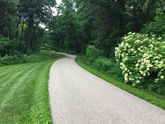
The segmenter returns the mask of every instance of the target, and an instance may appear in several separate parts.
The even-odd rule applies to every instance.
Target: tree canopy
[[[1,37],[10,38],[6,42],[10,43],[12,40],[16,45],[15,50],[20,52],[30,54],[28,53],[34,52],[41,49],[50,49],[58,51],[73,51],[79,53],[85,53],[86,45],[95,45],[101,52],[103,56],[108,57],[114,57],[114,48],[121,42],[121,38],[130,31],[134,32],[149,33],[153,32],[154,33],[160,35],[164,34],[164,6],[165,2],[162,0],[146,0],[148,1],[140,0],[62,0],[62,4],[56,6],[56,0],[0,0],[0,33]],[[53,16],[52,7],[56,7],[57,11],[57,15]],[[44,24],[48,30],[43,29],[39,24]],[[1,47],[4,49],[7,49],[11,47]],[[4,39],[0,39],[4,44]],[[3,51],[3,56],[5,53]]]
[[[140,0],[100,0],[62,0],[62,2],[57,8],[58,12],[56,16],[52,20],[49,26],[50,31],[54,38],[53,42],[56,42],[56,50],[71,50],[82,54],[85,50],[86,46],[90,44],[94,45],[102,51],[104,56],[109,56],[114,57],[114,49],[117,44],[121,42],[121,38],[126,34],[131,31],[136,32],[140,32],[145,27],[144,24],[148,24],[153,22],[156,15],[157,15],[156,11],[158,8],[162,10],[162,14],[164,11],[164,2],[161,0],[156,1],[154,0],[146,0],[148,1]],[[157,30],[156,28],[152,30]]]
[[[38,48],[36,48],[32,49],[32,44],[35,44],[32,42],[36,42],[35,38],[36,39],[38,39],[39,35],[41,36],[43,31],[42,31],[40,26],[39,25],[39,24],[44,23],[45,25],[49,23],[49,22],[52,17],[52,12],[51,7],[55,6],[56,5],[56,1],[54,0],[0,0],[0,35],[2,35],[4,37],[9,37],[11,41],[14,37],[15,38],[20,41],[19,44],[19,49],[15,49],[20,51],[22,50],[21,48],[27,49],[21,52],[27,52],[25,53],[29,54],[30,50],[34,50]]]

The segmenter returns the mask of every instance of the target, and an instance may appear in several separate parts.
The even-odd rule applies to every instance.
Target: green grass
[[[50,112],[48,94],[48,81],[49,71],[51,66],[57,58],[40,62],[24,64],[20,64],[14,65],[4,66],[0,67],[0,124],[18,124],[27,123],[25,124],[39,123],[46,124],[51,123],[51,119]]]
[[[124,82],[121,78],[106,74],[102,71],[96,69],[91,66],[92,65],[87,64],[83,56],[77,56],[76,61],[80,66],[97,76],[118,87],[128,92],[145,100],[155,105],[164,109],[165,109],[165,96],[157,94],[153,92],[146,90],[142,89],[138,89],[133,87],[129,85],[124,83]]]

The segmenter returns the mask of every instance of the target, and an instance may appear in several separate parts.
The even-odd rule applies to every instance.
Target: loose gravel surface
[[[53,124],[165,124],[165,110],[155,106],[131,94],[126,92],[115,86],[95,76],[87,71],[83,69],[78,65],[76,64],[75,59],[76,56],[66,54],[66,58],[56,61],[52,66],[50,70],[49,87],[49,91],[50,105]]]

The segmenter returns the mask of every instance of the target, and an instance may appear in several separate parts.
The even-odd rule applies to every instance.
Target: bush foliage
[[[96,47],[92,45],[88,45],[86,49],[86,56],[87,56],[90,63],[92,63],[96,60],[95,59],[99,57],[99,51]]]
[[[122,42],[116,49],[115,52],[116,60],[120,62],[120,68],[122,69],[122,73],[124,76],[125,83],[129,83],[136,87],[143,88],[147,88],[147,87],[151,90],[155,91],[159,93],[165,94],[165,77],[164,79],[165,71],[165,41],[160,37],[157,38],[155,35],[149,36],[147,34],[131,33],[131,32],[127,34],[129,35],[123,37]]]
[[[28,56],[26,54],[18,55],[10,55],[6,54],[6,55],[2,57],[0,55],[0,66],[5,65],[17,64],[26,63],[37,62],[49,59],[53,59],[58,57],[60,56],[62,56],[55,53],[46,51],[41,51],[41,52],[34,54],[32,54]]]
[[[143,33],[151,33],[151,32],[155,34],[160,35],[164,34],[165,30],[165,15],[164,10],[163,10],[160,8],[158,8],[156,12],[156,15],[153,22],[151,22],[148,24],[143,25],[145,26],[142,30]]]
[[[107,73],[111,75],[122,76],[121,74],[121,70],[119,64],[114,62],[112,59],[101,57],[100,57],[94,61],[92,65],[100,70],[102,70]]]
[[[100,55],[100,51],[94,46],[90,45],[88,45],[86,51],[87,60],[89,63],[90,64],[94,67],[95,67],[99,70],[101,70],[111,75],[114,75],[121,76],[121,70],[119,64],[120,63],[116,63],[111,59],[100,56],[98,55]]]
[[[5,56],[7,54],[9,55],[13,55],[17,53],[18,51],[17,52],[19,45],[18,47],[18,43],[15,39],[13,40],[8,39],[10,38],[2,37],[0,35],[0,54],[1,56]]]

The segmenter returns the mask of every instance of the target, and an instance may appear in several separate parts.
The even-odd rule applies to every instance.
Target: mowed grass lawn
[[[45,61],[33,63],[23,64],[12,65],[0,67],[0,124],[4,124],[27,123],[31,124],[32,123],[40,123],[44,124],[51,123],[51,119],[50,112],[48,94],[48,84],[49,70],[52,64],[53,64],[55,60],[49,60]]]

